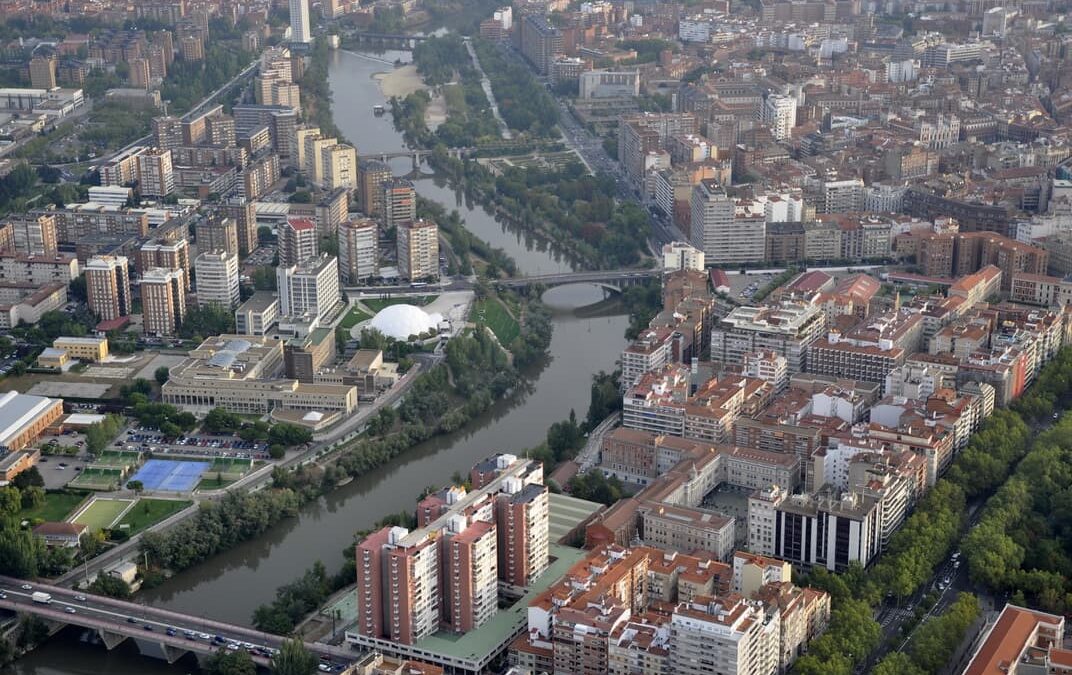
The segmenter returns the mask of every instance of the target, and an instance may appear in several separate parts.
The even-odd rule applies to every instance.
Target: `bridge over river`
[[[215,621],[206,617],[194,616],[46,584],[0,576],[0,608],[23,614],[31,614],[54,624],[75,625],[97,632],[109,650],[127,639],[134,638],[159,644],[168,662],[174,662],[190,651],[202,657],[223,650],[244,649],[261,666],[269,665],[273,651],[280,648],[285,638],[246,627]],[[346,647],[307,642],[306,647],[321,659],[337,666],[343,666],[359,659],[361,655]],[[51,603],[34,602],[33,595],[36,591],[51,595]]]

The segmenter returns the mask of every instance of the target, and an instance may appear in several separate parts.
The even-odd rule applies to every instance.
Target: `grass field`
[[[44,503],[35,509],[23,509],[19,515],[20,519],[33,520],[38,519],[48,522],[63,522],[86,497],[86,493],[48,492],[46,496]]]
[[[116,525],[116,530],[125,525],[130,526],[126,531],[129,535],[133,535],[150,526],[188,507],[193,502],[182,500],[167,500],[143,498],[138,501]]]
[[[372,315],[366,312],[358,306],[353,306],[339,324],[340,327],[348,330],[359,323],[368,319],[372,318]]]
[[[198,484],[195,489],[198,490],[218,490],[229,486],[236,481],[225,479],[217,480],[214,476],[211,478],[203,478]]]
[[[520,327],[518,323],[509,313],[499,300],[495,298],[489,298],[474,303],[470,316],[471,320],[476,323],[485,323],[493,332],[503,347],[507,347],[520,335]]]
[[[97,498],[83,511],[74,518],[72,522],[86,525],[90,530],[94,531],[110,527],[116,519],[130,504],[132,500],[107,499]]]
[[[360,301],[374,312],[378,312],[388,306],[399,304],[411,304],[417,306],[424,306],[435,300],[439,296],[433,295],[426,296],[403,297],[366,299]]]
[[[95,466],[100,467],[128,467],[132,466],[138,462],[140,456],[140,452],[122,451],[105,451],[100,454],[95,461]]]
[[[253,460],[249,459],[233,458],[216,458],[206,473],[223,472],[240,472],[244,473],[250,470]]]
[[[120,469],[112,468],[86,467],[81,474],[71,481],[69,485],[73,487],[81,487],[97,489],[112,489],[120,484],[122,473]]]

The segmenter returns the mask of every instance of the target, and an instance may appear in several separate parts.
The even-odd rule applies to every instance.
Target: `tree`
[[[99,574],[89,588],[95,592],[110,597],[124,600],[131,598],[131,592],[129,586],[120,578],[107,574]]]
[[[318,658],[308,651],[303,642],[296,638],[291,638],[282,644],[278,653],[271,660],[271,670],[274,675],[311,675],[316,672],[318,664]]]
[[[12,481],[12,485],[20,490],[23,490],[30,486],[44,487],[44,481],[37,467],[34,466],[19,473]]]
[[[248,652],[242,650],[234,651],[228,651],[221,649],[208,659],[203,671],[208,675],[256,675],[257,668]]]
[[[222,408],[213,408],[206,416],[203,422],[203,428],[212,433],[225,433],[235,431],[241,427],[241,418],[236,414],[230,412]]]
[[[35,509],[42,505],[45,501],[45,492],[43,488],[39,486],[31,485],[21,491],[21,502],[23,507],[29,509]]]
[[[170,374],[170,369],[165,366],[161,366],[155,370],[154,377],[158,384],[163,385],[168,381]]]
[[[142,481],[136,480],[131,480],[126,485],[127,489],[133,490],[136,494],[140,494],[144,490],[144,486]]]
[[[0,514],[9,515],[15,515],[22,509],[20,491],[14,487],[10,486],[0,488]]]
[[[903,652],[892,652],[882,659],[872,671],[872,675],[926,675],[926,671],[924,671],[917,666],[908,655]]]

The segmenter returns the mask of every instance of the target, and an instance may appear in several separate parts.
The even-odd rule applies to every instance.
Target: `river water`
[[[261,538],[245,543],[171,579],[163,586],[138,594],[141,602],[230,622],[249,623],[254,608],[272,599],[276,588],[292,580],[319,559],[333,572],[343,563],[343,547],[351,544],[354,532],[368,528],[386,514],[414,507],[416,497],[426,485],[441,485],[456,470],[466,471],[478,460],[498,451],[517,452],[541,443],[550,424],[567,417],[572,408],[580,418],[586,414],[592,375],[601,370],[612,370],[623,345],[628,319],[622,314],[589,318],[578,317],[573,310],[603,300],[603,290],[593,286],[567,286],[550,290],[544,298],[553,311],[554,332],[547,360],[531,369],[527,390],[495,406],[460,432],[435,438],[412,449],[391,463],[304,507],[298,518],[285,521]],[[334,52],[330,72],[336,123],[363,156],[405,149],[388,116],[374,117],[371,106],[384,100],[372,75],[392,66],[351,53]],[[11,671],[20,675],[80,675],[84,673],[119,675],[188,673],[193,667],[185,661],[173,667],[137,656],[134,649],[106,653],[102,647],[79,642],[69,630],[17,664]],[[415,183],[420,194],[459,211],[471,232],[513,256],[522,274],[543,274],[574,269],[569,262],[515,230],[495,221],[483,208],[469,204],[448,187],[424,177]],[[391,163],[397,174],[410,172],[412,161],[404,157]],[[381,57],[390,62],[402,55],[389,53]]]

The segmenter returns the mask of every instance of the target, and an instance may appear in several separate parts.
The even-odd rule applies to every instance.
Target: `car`
[[[73,607],[67,606],[64,610],[66,613],[71,614],[75,614],[77,610]]]
[[[29,584],[22,584],[20,588],[23,590],[32,590],[33,586]]]
[[[332,672],[332,670],[331,666],[322,663],[318,665],[318,670],[321,672]]]
[[[175,636],[177,633],[176,629],[172,628],[173,627],[168,627],[165,632],[167,636]]]
[[[197,633],[197,638],[204,640],[211,640],[212,636],[206,633]]]
[[[943,579],[943,583],[948,586],[951,582],[951,577],[948,576]]]
[[[126,620],[127,623],[134,624],[138,623],[138,620],[134,617],[128,617]]]
[[[231,642],[226,645],[226,649],[233,651],[237,651],[239,649],[239,645],[235,642]]]
[[[186,639],[190,639],[192,640],[197,638],[197,634],[195,632],[187,630],[188,631],[184,631],[184,635]]]
[[[960,563],[959,561],[955,561],[953,564],[953,568],[955,569],[959,569],[960,565]]]
[[[77,595],[73,598],[77,601],[82,602],[86,602],[87,600],[86,596],[82,595]]]
[[[0,599],[5,599],[7,598],[7,594],[4,592],[0,591]]]
[[[154,627],[152,625],[148,624],[143,624],[143,629],[147,631],[152,632],[154,631]]]

